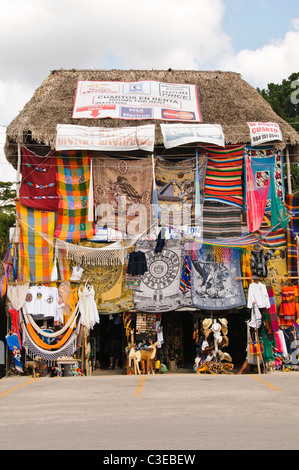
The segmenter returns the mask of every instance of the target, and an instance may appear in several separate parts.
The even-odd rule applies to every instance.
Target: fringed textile
[[[281,303],[280,307],[279,314],[280,325],[283,326],[288,327],[293,325],[299,317],[299,286],[283,286],[281,294]]]
[[[90,178],[90,155],[86,152],[67,151],[65,152],[57,152],[57,190],[59,199],[57,225],[55,231],[55,236],[62,240],[72,242],[77,242],[83,239],[87,239],[92,238],[95,232],[95,226],[93,222],[88,221],[89,194]]]
[[[291,277],[298,277],[298,252],[297,247],[296,238],[299,234],[299,196],[292,194],[290,195],[286,195],[285,202],[286,208],[290,218],[287,228],[287,257],[288,275]]]
[[[205,202],[203,208],[203,239],[210,239],[234,237],[238,237],[242,235],[241,222],[241,209],[228,204],[224,204],[219,202]]]

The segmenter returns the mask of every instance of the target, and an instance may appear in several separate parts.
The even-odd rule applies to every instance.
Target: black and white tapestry
[[[141,241],[136,244],[135,251],[140,250],[146,254],[147,270],[140,278],[140,283],[139,290],[134,290],[134,305],[136,310],[150,313],[153,312],[165,312],[192,305],[191,291],[184,293],[180,290],[180,281],[186,252],[184,242],[177,240],[166,240],[163,248],[161,252],[155,253],[156,241]]]
[[[239,249],[223,248],[223,256],[216,258],[213,252],[213,247],[203,247],[192,261],[191,285],[193,305],[196,308],[204,310],[227,310],[246,306],[246,300],[243,287],[242,280],[236,278],[241,278],[241,270],[239,253]]]

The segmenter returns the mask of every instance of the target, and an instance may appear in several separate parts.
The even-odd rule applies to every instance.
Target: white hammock
[[[52,333],[45,331],[42,329],[37,325],[32,317],[32,315],[27,313],[27,309],[25,304],[23,308],[23,314],[26,321],[27,318],[29,322],[36,332],[45,337],[54,338],[59,336],[63,334],[69,327],[75,323],[76,319],[79,315],[78,307],[78,303],[74,311],[65,325],[58,331]]]

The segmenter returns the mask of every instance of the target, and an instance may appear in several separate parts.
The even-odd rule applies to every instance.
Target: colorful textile
[[[281,294],[281,303],[280,307],[279,314],[280,325],[288,327],[293,325],[299,317],[299,286],[283,286]]]
[[[139,291],[133,291],[134,304],[137,311],[150,313],[171,311],[183,307],[192,305],[191,292],[183,293],[180,289],[180,283],[183,265],[186,254],[184,242],[180,240],[171,239],[166,241],[162,253],[156,253],[154,252],[156,241],[140,241],[136,243],[135,251],[143,251],[146,256],[147,266],[148,270],[140,278],[141,281]]]
[[[24,372],[23,371],[21,360],[21,355],[20,351],[21,347],[18,336],[16,333],[12,333],[14,334],[9,335],[11,334],[6,335],[6,339],[8,347],[12,352],[14,362],[16,370],[20,372]]]
[[[246,178],[247,184],[246,188],[247,212],[247,224],[249,232],[256,232],[260,227],[262,223],[265,211],[266,204],[270,181],[264,186],[258,187],[255,181],[253,173],[250,164],[248,156],[245,161],[246,161]]]
[[[243,203],[243,190],[242,185],[243,163],[243,146],[234,146],[226,148],[225,150],[218,150],[210,148],[202,148],[200,149],[208,154],[208,159],[205,183],[205,201],[216,201],[236,206],[242,209]]]
[[[262,249],[258,250],[252,250],[251,253],[251,267],[252,273],[253,275],[257,275],[262,278],[266,278],[268,273],[267,268],[267,263],[274,254],[276,250],[268,250],[266,251]]]
[[[93,159],[93,170],[94,192],[96,214],[99,226],[105,226],[119,230],[127,233],[133,236],[136,232],[142,232],[148,228],[150,224],[151,208],[151,202],[153,186],[153,176],[152,161],[151,157],[130,161],[104,157],[100,159]]]
[[[228,204],[224,204],[219,202],[205,202],[203,208],[203,239],[210,239],[234,237],[238,237],[242,235],[241,222],[241,209]]]
[[[287,228],[287,257],[288,275],[291,277],[298,277],[298,253],[296,240],[296,236],[299,235],[299,196],[292,194],[290,195],[286,195],[285,202],[286,208],[290,218]]]
[[[192,271],[191,261],[189,256],[188,254],[185,258],[183,265],[181,277],[180,282],[180,290],[184,293],[190,291],[191,287],[191,269]]]
[[[30,280],[32,283],[37,282],[46,283],[51,282],[51,275],[53,267],[53,263],[54,247],[53,249],[55,225],[56,214],[53,212],[45,212],[20,205],[20,201],[16,201],[17,216],[20,222],[21,228],[20,232],[19,249],[20,267],[19,280]]]
[[[264,312],[265,322],[269,333],[274,333],[278,331],[279,329],[279,325],[277,311],[275,299],[275,295],[273,287],[267,286],[267,290],[269,298],[270,304],[270,308],[265,310]]]
[[[195,215],[200,215],[196,213],[198,199],[202,205],[204,197],[204,184],[206,172],[207,160],[207,155],[203,154],[199,154],[197,158],[191,158],[180,161],[173,162],[160,157],[157,158],[155,168],[155,177],[159,206],[162,221],[167,225],[182,225],[186,224],[194,226],[195,222]]]
[[[275,184],[276,194],[283,202],[285,195],[283,176],[283,161],[282,152],[272,147],[266,147],[262,148],[256,147],[252,148],[247,146],[244,151],[244,157],[249,159],[251,168],[254,176],[257,187],[268,186],[271,175]],[[266,212],[271,210],[271,184],[268,190],[268,196],[265,210]],[[245,196],[244,202],[244,207],[246,207],[247,201]],[[247,191],[247,186],[245,189],[245,195]],[[246,177],[245,179],[245,185],[246,183]]]
[[[45,156],[39,156],[25,147],[23,145],[22,150],[22,179],[20,187],[20,201],[22,205],[36,209],[57,212],[58,208],[58,201],[56,177],[56,159],[54,155],[55,151],[51,151]]]
[[[281,198],[276,195],[275,188],[275,183],[273,178],[272,177],[270,182],[271,192],[271,225],[274,227],[278,226],[278,225],[283,228],[286,229],[288,224],[289,218],[284,203],[281,199]]]
[[[95,228],[94,223],[88,221],[88,203],[90,180],[90,155],[86,152],[67,151],[69,152],[57,152],[57,191],[59,196],[58,215],[55,236],[65,241],[73,242],[77,242],[83,239],[87,239],[92,238],[95,232]]]
[[[247,305],[242,282],[239,278],[241,277],[240,256],[238,249],[226,248],[222,256],[216,257],[213,248],[204,246],[197,252],[197,258],[192,260],[192,272],[191,276],[192,284],[192,299],[194,307],[204,310],[227,310]]]

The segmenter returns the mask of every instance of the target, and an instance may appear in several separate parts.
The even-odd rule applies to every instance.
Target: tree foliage
[[[14,224],[16,219],[15,212],[15,208],[14,199],[16,196],[16,192],[13,188],[14,183],[8,182],[0,182],[0,259],[3,260],[9,241],[9,230]]]

